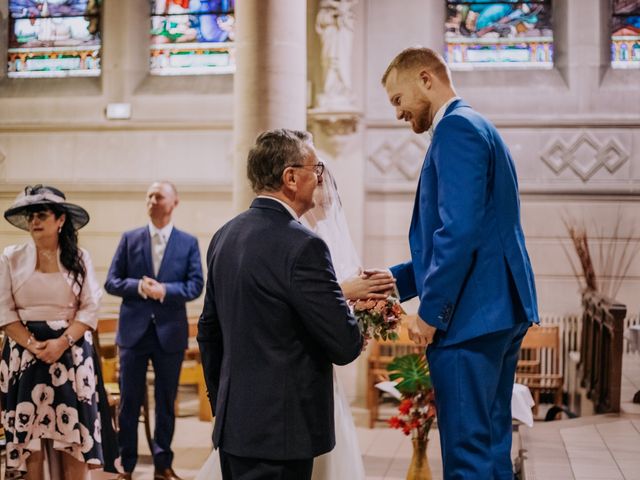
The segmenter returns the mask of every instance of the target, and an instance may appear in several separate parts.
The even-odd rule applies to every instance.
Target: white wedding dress
[[[361,264],[350,234],[334,179],[329,169],[325,168],[322,186],[318,187],[314,195],[315,207],[301,218],[302,223],[320,236],[328,244],[337,278],[339,282],[359,273]],[[355,427],[349,403],[334,366],[333,378],[334,392],[334,412],[336,447],[330,452],[314,459],[312,480],[364,480],[365,472]],[[213,450],[194,480],[222,480],[218,451]]]

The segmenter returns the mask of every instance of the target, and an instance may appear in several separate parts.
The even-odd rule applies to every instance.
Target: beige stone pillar
[[[277,128],[306,129],[307,54],[306,43],[306,2],[299,0],[243,0],[236,3],[236,37],[235,41],[236,69],[234,80],[234,175],[233,202],[235,211],[240,212],[247,208],[253,197],[246,174],[246,162],[247,154],[259,133],[265,130]]]

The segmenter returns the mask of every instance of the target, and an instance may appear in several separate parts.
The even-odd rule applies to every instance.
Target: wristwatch
[[[64,335],[68,342],[69,347],[71,347],[74,345],[76,341],[74,339],[69,333],[65,333]]]

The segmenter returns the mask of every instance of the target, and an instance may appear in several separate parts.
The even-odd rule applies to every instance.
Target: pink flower
[[[76,409],[68,406],[62,402],[56,408],[56,425],[58,430],[64,437],[65,441],[72,443],[80,443],[79,432],[74,428],[78,422],[78,413]]]
[[[61,362],[56,362],[51,365],[49,369],[49,373],[51,376],[51,382],[54,387],[58,387],[62,385],[68,381],[68,374],[67,369],[64,364],[60,363]]]
[[[0,361],[0,389],[3,393],[7,393],[8,391],[9,377],[10,379],[8,364],[4,361]]]
[[[80,423],[79,425],[80,429],[81,449],[82,453],[87,453],[93,448],[94,444],[94,440],[92,436],[90,431],[84,425]]]
[[[54,395],[54,389],[46,384],[42,383],[35,386],[31,393],[31,399],[38,409],[45,405],[50,405],[53,403]]]
[[[43,435],[47,438],[54,438],[56,435],[55,426],[56,428],[56,416],[55,411],[50,405],[43,405],[37,408],[37,413],[35,421],[36,425],[36,431],[38,435]]]
[[[16,415],[15,428],[17,432],[27,432],[31,427],[34,422],[35,418],[35,407],[33,403],[27,401],[21,402],[16,406]]]

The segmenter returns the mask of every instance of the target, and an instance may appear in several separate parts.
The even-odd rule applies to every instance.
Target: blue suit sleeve
[[[398,291],[400,300],[402,302],[409,300],[417,295],[413,265],[411,261],[396,265],[389,269],[396,280],[396,287]]]
[[[109,294],[125,298],[140,298],[138,291],[138,284],[141,278],[133,278],[129,277],[127,261],[128,239],[126,235],[123,235],[117,248],[108,272],[105,284],[105,289]]]
[[[181,281],[164,283],[166,289],[165,302],[185,302],[190,301],[196,298],[201,294],[203,287],[203,278],[201,260],[198,246],[197,239],[193,238],[189,246],[188,265],[187,274],[185,279]]]
[[[433,234],[433,253],[430,265],[427,266],[418,312],[423,320],[441,330],[447,330],[457,300],[461,291],[464,281],[472,267],[474,255],[479,245],[479,232],[484,218],[487,192],[487,182],[491,152],[487,141],[468,119],[457,115],[452,115],[444,118],[438,126],[438,134],[434,136],[434,142],[432,146],[432,156],[437,174],[438,204],[438,212],[442,225]]]

